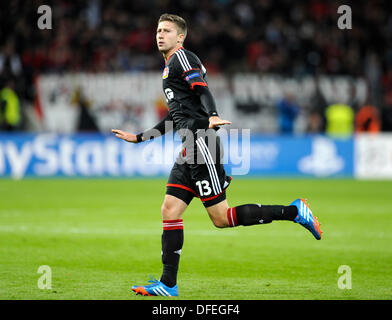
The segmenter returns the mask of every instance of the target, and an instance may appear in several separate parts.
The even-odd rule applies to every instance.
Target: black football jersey
[[[191,130],[200,129],[195,126],[195,123],[200,123],[200,120],[207,120],[203,122],[208,124],[208,114],[201,103],[199,95],[194,90],[194,86],[208,86],[207,81],[207,72],[200,60],[195,54],[190,51],[180,47],[177,51],[168,58],[162,75],[163,83],[163,89],[169,109],[170,116],[173,120],[175,130],[187,128]]]

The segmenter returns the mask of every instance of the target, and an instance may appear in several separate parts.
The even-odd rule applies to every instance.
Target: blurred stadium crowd
[[[15,0],[0,3],[0,70],[1,106],[0,121],[4,130],[16,127],[23,130],[23,124],[16,115],[8,117],[15,122],[6,124],[6,106],[18,101],[21,107],[35,100],[34,81],[36,75],[41,73],[86,72],[121,72],[156,71],[161,70],[164,62],[155,45],[155,34],[157,19],[164,12],[177,13],[188,21],[189,32],[184,47],[197,53],[211,74],[242,72],[273,73],[293,77],[308,75],[347,75],[366,78],[370,94],[366,104],[375,107],[367,110],[361,121],[370,129],[369,123],[376,124],[374,131],[392,131],[392,15],[391,4],[387,1],[347,1],[343,3],[352,6],[352,30],[340,30],[337,26],[337,9],[343,2],[320,0],[293,1],[283,0],[215,0],[211,1],[205,0],[128,0],[32,1]],[[53,15],[53,30],[39,30],[37,26],[37,9],[41,4],[50,5]],[[353,113],[358,114],[362,106],[350,105]],[[288,107],[287,103],[276,107],[284,110]]]

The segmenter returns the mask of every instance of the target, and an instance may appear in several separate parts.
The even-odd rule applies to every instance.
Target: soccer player
[[[167,127],[164,122],[172,122],[174,128],[179,134],[183,142],[182,151],[177,158],[169,177],[165,196],[161,209],[163,224],[163,233],[161,238],[163,271],[160,280],[151,280],[149,285],[131,287],[137,294],[157,296],[178,296],[177,275],[181,251],[183,244],[183,214],[193,197],[199,197],[214,225],[219,228],[235,227],[241,225],[245,226],[270,223],[275,220],[286,220],[298,223],[310,231],[317,240],[321,239],[320,225],[304,199],[297,199],[288,206],[274,205],[248,204],[230,207],[226,199],[225,191],[231,181],[231,177],[227,176],[222,161],[222,146],[216,131],[220,126],[232,123],[219,117],[214,100],[207,83],[207,71],[197,56],[182,46],[187,33],[186,21],[177,15],[163,14],[159,19],[156,34],[157,45],[166,62],[163,74],[163,88],[169,109],[168,115],[153,128],[142,133],[135,134],[116,129],[111,130],[119,138],[132,143],[139,143],[155,137],[166,133]]]

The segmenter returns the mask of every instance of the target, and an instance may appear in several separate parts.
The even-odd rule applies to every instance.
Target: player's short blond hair
[[[166,13],[161,15],[158,21],[158,24],[163,21],[168,21],[172,22],[176,25],[178,33],[180,34],[184,34],[184,40],[187,34],[187,25],[185,20],[181,17],[177,15]]]

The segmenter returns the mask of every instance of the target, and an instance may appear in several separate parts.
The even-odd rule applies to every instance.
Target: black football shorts
[[[232,178],[227,176],[222,162],[223,156],[223,148],[219,136],[217,136],[214,130],[208,130],[207,133],[195,136],[194,141],[184,143],[183,148],[176,161],[172,169],[168,180],[166,194],[174,196],[182,200],[189,205],[194,196],[200,198],[206,208],[218,203],[226,199],[226,195],[225,191],[230,184]]]

